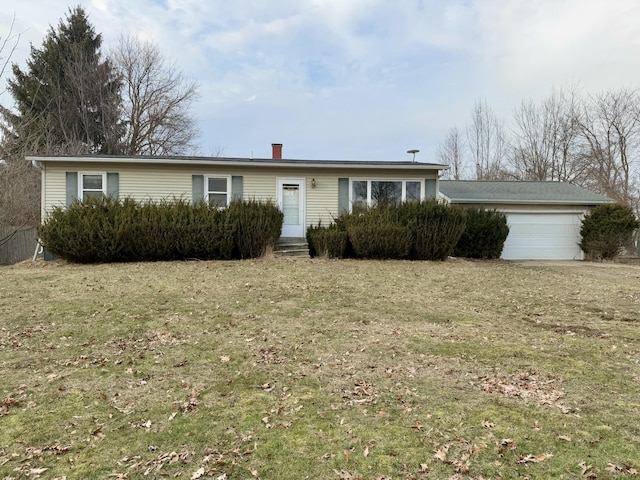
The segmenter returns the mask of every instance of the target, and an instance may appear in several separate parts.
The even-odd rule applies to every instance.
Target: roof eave
[[[104,162],[128,164],[202,165],[213,166],[249,166],[263,168],[305,168],[370,169],[430,170],[444,170],[449,169],[449,165],[413,162],[409,163],[403,162],[390,162],[340,161],[288,160],[254,159],[222,159],[161,157],[99,157],[71,156],[67,157],[51,156],[28,156],[25,160],[41,162],[60,162],[73,163]]]
[[[529,200],[481,199],[455,199],[443,194],[443,195],[450,203],[457,204],[489,204],[512,205],[582,205],[587,206],[592,205],[596,205],[604,203],[614,203],[615,201],[611,199],[593,200],[542,200]]]

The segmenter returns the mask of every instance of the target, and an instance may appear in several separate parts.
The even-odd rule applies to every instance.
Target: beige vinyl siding
[[[57,165],[46,164],[43,169],[42,193],[41,218],[44,219],[53,206],[65,206],[66,200],[66,177],[65,173],[67,169],[61,168]]]
[[[307,177],[306,187],[307,195],[307,215],[306,222],[307,226],[317,225],[320,220],[324,226],[333,223],[333,218],[338,217],[338,178],[341,178],[345,172],[334,172],[330,173],[318,171],[310,173]],[[316,181],[316,188],[314,189],[311,184],[314,177]]]
[[[42,188],[45,192],[44,205],[45,210],[49,211],[53,205],[65,205],[66,197],[66,172],[70,171],[77,172],[119,172],[119,198],[131,197],[137,200],[151,200],[156,201],[161,199],[184,198],[191,201],[192,197],[192,175],[207,175],[211,174],[230,175],[242,174],[220,169],[204,168],[196,166],[159,165],[149,166],[102,163],[93,162],[85,164],[74,163],[66,164],[47,164],[46,169],[46,185]]]
[[[319,168],[264,167],[252,165],[227,166],[205,165],[146,165],[109,162],[80,162],[47,162],[44,166],[44,180],[42,188],[43,218],[55,205],[64,206],[66,201],[66,172],[119,172],[119,198],[131,197],[137,200],[155,200],[177,198],[192,200],[192,175],[210,175],[243,176],[243,199],[276,200],[277,178],[305,178],[306,203],[305,222],[306,226],[315,225],[320,221],[327,226],[338,213],[338,178],[394,178],[424,180],[425,175],[398,169],[372,170],[367,169]],[[316,181],[316,188],[312,188],[311,182],[314,177]],[[436,179],[436,171],[426,174]]]
[[[305,178],[306,203],[305,222],[306,226],[315,225],[321,220],[324,225],[328,225],[337,214],[338,206],[338,180],[339,172],[327,172],[319,170],[299,169],[266,169],[262,171],[254,170],[243,175],[243,199],[259,199],[276,201],[277,195],[277,180],[283,178]],[[316,189],[312,188],[312,178],[316,178]]]

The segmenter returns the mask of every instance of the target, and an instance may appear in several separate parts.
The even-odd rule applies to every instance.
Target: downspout
[[[32,158],[31,162],[33,167],[41,171],[41,214],[40,223],[42,223],[44,219],[44,213],[46,193],[45,174],[45,164],[42,163]]]
[[[44,208],[46,195],[45,174],[45,165],[35,160],[31,160],[32,166],[37,169],[41,171],[41,213],[40,224],[42,224],[44,217]],[[44,254],[44,249],[42,244],[40,243],[40,239],[36,237],[36,245],[33,257],[31,262],[35,262],[38,255]]]

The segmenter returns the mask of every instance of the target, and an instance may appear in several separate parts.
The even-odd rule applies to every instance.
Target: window
[[[423,197],[422,181],[410,180],[388,180],[384,179],[376,180],[359,180],[351,180],[350,199],[350,203],[352,207],[364,207],[382,202],[388,202],[396,204],[407,201],[420,201]]]
[[[352,194],[351,205],[355,207],[366,207],[369,201],[368,198],[368,181],[352,181]]]
[[[405,194],[405,201],[409,202],[410,201],[419,201],[422,197],[421,192],[421,188],[422,182],[416,181],[406,181],[405,184],[406,193]]]
[[[398,181],[371,181],[371,199],[372,203],[389,203],[398,204],[402,202],[402,182]]]
[[[83,202],[90,198],[103,198],[106,194],[106,173],[80,173],[79,190],[79,198],[81,198]]]
[[[230,177],[216,177],[210,176],[206,178],[206,184],[205,182],[207,199],[209,205],[221,208],[227,206],[229,202],[230,182]]]

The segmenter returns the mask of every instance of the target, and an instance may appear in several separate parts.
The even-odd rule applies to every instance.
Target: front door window
[[[282,191],[282,198],[284,218],[284,225],[300,225],[300,210],[299,206],[300,202],[300,186],[296,184],[283,184]]]
[[[277,180],[278,190],[278,205],[283,213],[283,225],[281,237],[292,237],[301,238],[305,236],[304,203],[305,179],[289,179],[282,178]]]

